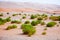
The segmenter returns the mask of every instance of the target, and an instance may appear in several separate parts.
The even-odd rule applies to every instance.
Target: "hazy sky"
[[[18,2],[31,2],[38,3],[42,3],[45,4],[43,3],[51,4],[55,4],[60,5],[60,0],[0,0],[1,1],[7,1]]]

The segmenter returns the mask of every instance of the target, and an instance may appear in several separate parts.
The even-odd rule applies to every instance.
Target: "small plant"
[[[2,12],[0,15],[1,16],[3,16]]]
[[[40,24],[42,21],[43,20],[36,20],[37,24]]]
[[[36,21],[32,21],[31,24],[33,26],[35,26],[39,23]]]
[[[25,24],[29,24],[31,22],[29,21],[25,21]]]
[[[31,15],[31,19],[34,19],[38,16],[35,15]]]
[[[46,35],[46,32],[42,32],[42,35]]]
[[[21,17],[24,19],[27,17],[25,16]]]
[[[44,28],[44,30],[47,30],[47,28]]]
[[[5,29],[7,30],[14,29],[18,27],[15,25],[10,25]]]
[[[21,15],[21,13],[18,14]]]
[[[11,16],[15,16],[19,14],[14,14]]]
[[[7,23],[8,22],[11,21],[10,17],[9,17],[5,19]]]
[[[16,20],[12,20],[14,21],[11,21],[11,23],[17,23],[18,24],[22,22],[17,20]]]
[[[41,25],[45,25],[45,22],[41,22]]]
[[[9,12],[6,13],[9,14]]]
[[[43,20],[43,18],[39,16],[37,19],[38,20]]]
[[[56,22],[49,22],[49,24],[48,22],[46,26],[48,27],[52,27],[56,25]]]
[[[21,25],[23,33],[29,36],[33,35],[33,33],[34,35],[36,31],[35,27],[34,27],[30,24],[22,24],[22,27]]]
[[[2,25],[6,23],[5,19],[0,18],[0,25]]]

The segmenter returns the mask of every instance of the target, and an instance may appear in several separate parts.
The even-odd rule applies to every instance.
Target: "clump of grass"
[[[25,16],[21,17],[24,19],[27,17]]]
[[[44,30],[47,30],[47,28],[44,28]]]
[[[5,19],[0,18],[0,25],[2,25],[6,23]]]
[[[43,18],[39,16],[37,19],[38,20],[43,20]]]
[[[41,25],[45,25],[45,22],[41,22]]]
[[[0,16],[3,16],[3,13],[1,13]]]
[[[36,21],[32,21],[31,24],[33,26],[35,26],[39,23]]]
[[[14,29],[18,27],[15,25],[10,25],[5,29],[7,30]]]
[[[36,20],[36,23],[39,24],[43,21],[41,20]]]
[[[14,14],[11,16],[15,16],[19,14]]]
[[[13,23],[17,23],[18,24],[22,22],[18,20],[14,20],[10,22]]]
[[[29,21],[25,21],[25,24],[29,24],[31,22]]]
[[[7,22],[11,21],[10,17],[8,17],[5,19],[6,21]]]
[[[48,22],[46,26],[48,27],[52,27],[56,25],[56,22],[49,22],[49,24]]]
[[[29,36],[33,35],[33,33],[34,35],[36,31],[35,27],[34,27],[30,24],[22,24],[21,28],[22,28],[23,33]]]
[[[42,35],[46,35],[46,32],[42,32]]]
[[[30,15],[32,16],[29,18],[34,19],[38,16],[34,15]]]

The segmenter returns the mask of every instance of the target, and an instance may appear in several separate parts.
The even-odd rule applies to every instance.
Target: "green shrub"
[[[17,23],[18,24],[22,22],[18,20],[14,20],[10,22],[13,23]]]
[[[45,22],[41,22],[41,25],[45,25]]]
[[[14,29],[18,27],[15,25],[10,25],[5,29],[7,30]]]
[[[8,22],[11,21],[10,17],[9,17],[5,19],[7,23]]]
[[[43,21],[41,20],[36,20],[36,23],[39,24]]]
[[[14,14],[11,16],[15,16],[19,14]]]
[[[42,35],[46,35],[46,32],[42,32]]]
[[[25,21],[25,24],[29,24],[31,22],[29,21]]]
[[[31,24],[32,26],[36,26],[39,22],[35,21],[32,21]]]
[[[25,16],[21,17],[24,19],[27,17]]]
[[[43,18],[39,16],[37,19],[38,20],[43,20]]]
[[[23,29],[27,26],[33,27],[32,26],[31,24],[22,24],[21,27],[21,29]]]
[[[49,22],[49,24],[48,22],[46,26],[48,27],[52,27],[57,24],[56,23],[56,22]]]
[[[35,15],[31,15],[31,19],[34,19],[38,16]]]
[[[22,28],[23,33],[29,36],[33,35],[33,33],[34,35],[36,31],[35,27],[34,27],[30,24],[22,24],[21,28]]]
[[[0,18],[0,25],[2,25],[6,23],[5,19]]]
[[[3,16],[2,12],[0,15],[1,16]]]

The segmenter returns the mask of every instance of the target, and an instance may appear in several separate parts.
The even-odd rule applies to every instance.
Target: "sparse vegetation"
[[[47,30],[47,28],[44,28],[44,30]]]
[[[5,23],[10,21],[11,19],[9,17],[5,19],[1,18],[0,19],[0,25],[6,24]]]
[[[48,27],[52,27],[56,25],[56,22],[48,22],[46,26]]]
[[[5,29],[7,30],[14,29],[18,27],[15,25],[10,25]]]

